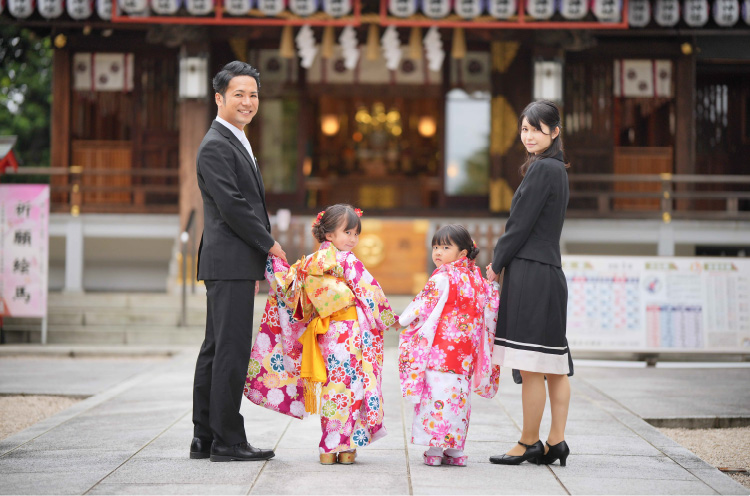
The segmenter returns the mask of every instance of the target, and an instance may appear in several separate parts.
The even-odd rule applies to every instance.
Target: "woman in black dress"
[[[574,372],[566,338],[567,285],[561,266],[560,238],[569,197],[567,166],[564,162],[559,110],[553,102],[538,101],[527,105],[519,119],[520,137],[529,155],[519,171],[524,177],[513,198],[505,231],[496,245],[492,264],[487,267],[489,280],[494,280],[504,270],[493,362],[512,368],[515,381],[522,384],[523,428],[520,441],[505,454],[490,457],[492,463],[515,465],[527,460],[536,463],[552,463],[558,459],[563,466],[570,451],[564,439],[570,396],[569,376]],[[540,440],[539,431],[546,400],[545,377],[548,383],[552,420],[546,448]]]

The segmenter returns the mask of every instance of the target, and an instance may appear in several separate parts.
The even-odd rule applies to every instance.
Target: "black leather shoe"
[[[546,443],[549,448],[547,453],[538,458],[540,464],[551,464],[560,459],[560,466],[566,466],[566,460],[570,453],[570,449],[565,441],[563,441],[553,446]]]
[[[518,443],[526,448],[526,450],[523,455],[517,456],[513,456],[505,454],[490,457],[490,462],[495,464],[512,465],[518,465],[527,460],[533,463],[539,464],[539,457],[544,455],[544,446],[540,440],[532,445],[525,444],[519,441]]]
[[[205,459],[210,457],[211,440],[206,440],[194,437],[191,443],[190,450],[190,459]]]
[[[271,459],[276,455],[272,450],[263,450],[252,447],[248,442],[242,442],[232,446],[226,446],[214,440],[211,446],[210,455],[210,461],[215,462],[242,461],[262,461]]]

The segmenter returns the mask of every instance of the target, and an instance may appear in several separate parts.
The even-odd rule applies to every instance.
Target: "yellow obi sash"
[[[312,415],[319,412],[319,398],[322,388],[322,384],[327,380],[326,366],[316,336],[327,333],[331,321],[357,320],[357,309],[353,305],[336,312],[327,317],[323,318],[317,315],[313,318],[298,341],[303,345],[300,374],[304,384],[304,390],[305,410]]]

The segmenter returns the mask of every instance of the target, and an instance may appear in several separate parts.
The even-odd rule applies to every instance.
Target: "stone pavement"
[[[386,422],[389,435],[360,452],[356,465],[323,467],[318,462],[319,424],[316,417],[300,422],[244,402],[243,409],[249,441],[257,446],[275,448],[277,456],[268,462],[214,463],[207,460],[190,460],[187,455],[192,434],[191,411],[191,388],[196,349],[185,351],[168,360],[135,366],[121,374],[119,382],[112,379],[90,387],[101,392],[62,412],[0,442],[0,494],[482,494],[749,494],[747,490],[662,434],[616,400],[635,390],[622,380],[632,372],[627,369],[589,369],[580,361],[573,382],[573,396],[566,438],[572,450],[567,467],[524,465],[513,467],[490,465],[488,456],[504,452],[518,439],[521,422],[520,388],[511,382],[509,371],[504,371],[500,393],[492,400],[475,397],[466,451],[470,458],[468,467],[426,467],[420,458],[424,448],[409,444],[411,406],[401,401],[396,370],[396,349],[387,347],[384,383]],[[736,394],[747,399],[747,383],[732,382]],[[689,382],[675,380],[673,389],[683,394]],[[710,387],[705,388],[708,395],[695,403],[711,403]],[[30,373],[18,382],[37,380]],[[548,411],[542,429],[548,429]]]

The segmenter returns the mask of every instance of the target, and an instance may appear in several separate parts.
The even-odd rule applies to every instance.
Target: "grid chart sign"
[[[45,317],[47,312],[48,272],[49,185],[23,184],[0,185],[0,316],[29,317]]]
[[[750,260],[731,258],[567,256],[563,256],[563,265],[568,287],[567,339],[571,347],[609,349],[650,348],[683,349],[750,348]]]

